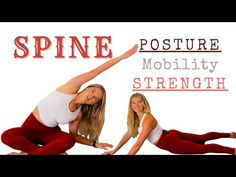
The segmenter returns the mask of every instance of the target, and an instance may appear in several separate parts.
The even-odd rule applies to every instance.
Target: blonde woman
[[[59,87],[42,100],[39,103],[24,122],[21,127],[13,128],[5,131],[1,136],[2,142],[14,149],[21,151],[19,152],[13,152],[8,154],[21,155],[53,155],[62,153],[71,148],[75,142],[99,148],[106,149],[113,146],[107,143],[99,143],[99,138],[104,122],[106,98],[106,92],[103,86],[98,84],[89,85],[84,90],[80,91],[82,85],[94,78],[98,75],[122,60],[134,55],[137,51],[138,45],[136,44],[129,50],[123,54],[104,63],[91,71],[79,75],[73,78],[63,85]],[[62,132],[58,124],[69,124],[69,129],[70,133]]]
[[[234,132],[229,133],[209,132],[205,134],[200,135],[188,133],[184,133],[173,129],[168,131],[163,129],[156,119],[151,113],[150,106],[146,98],[143,94],[139,93],[135,93],[130,97],[128,115],[128,131],[124,135],[118,144],[113,150],[102,153],[105,155],[112,155],[116,153],[130,138],[138,136],[137,140],[128,153],[130,155],[136,154],[143,144],[146,139],[156,146],[162,149],[173,153],[180,154],[193,154],[216,153],[221,153],[236,154],[236,148],[226,147],[221,145],[215,144],[205,144],[206,141],[212,140],[220,138],[236,138],[236,133]]]

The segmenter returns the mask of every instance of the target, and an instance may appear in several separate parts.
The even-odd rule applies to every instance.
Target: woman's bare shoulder
[[[145,118],[144,123],[149,124],[157,124],[157,120],[156,119],[151,113],[147,113]]]

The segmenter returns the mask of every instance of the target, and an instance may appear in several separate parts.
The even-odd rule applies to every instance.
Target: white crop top
[[[74,120],[78,114],[81,108],[81,105],[75,112],[71,112],[69,109],[69,105],[70,101],[74,98],[76,94],[66,94],[55,90],[42,100],[39,102],[38,107],[40,117],[42,121],[46,126],[53,127],[57,126],[59,124],[66,124]]]
[[[162,134],[163,129],[162,128],[158,123],[157,125],[152,131],[148,137],[147,139],[152,143],[156,142],[160,137]],[[142,124],[146,116],[146,114],[145,112],[142,118],[141,117],[140,123],[138,128],[138,132],[141,133],[142,129]]]

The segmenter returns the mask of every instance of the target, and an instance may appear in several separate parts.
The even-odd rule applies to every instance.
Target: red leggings
[[[54,155],[62,153],[71,148],[75,143],[75,141],[72,135],[62,131],[61,130],[59,126],[53,127],[48,127],[40,123],[35,117],[32,113],[29,116],[22,125],[21,127],[13,128],[5,131],[1,136],[2,142],[14,149],[20,150],[29,154],[30,155]]]
[[[221,153],[234,154],[235,150],[234,148],[227,147],[216,144],[205,144],[206,141],[221,138],[231,137],[229,133],[225,133],[211,132],[205,134],[199,135],[187,133],[185,133],[175,130],[171,130],[166,133],[163,133],[161,137],[157,143],[156,146],[162,149],[167,150],[173,153],[180,154],[194,154],[215,153]]]

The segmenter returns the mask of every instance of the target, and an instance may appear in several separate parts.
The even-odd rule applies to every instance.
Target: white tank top
[[[148,137],[149,138],[147,138],[149,142],[153,143],[157,141],[160,137],[162,134],[163,129],[162,128],[158,123],[157,125],[152,131]],[[141,117],[140,123],[138,128],[138,132],[141,133],[142,129],[142,124],[146,116],[146,114],[145,112],[142,118]]]
[[[71,112],[69,109],[69,105],[70,101],[74,98],[76,94],[66,94],[55,90],[42,100],[39,102],[38,107],[39,114],[42,121],[46,126],[53,127],[57,126],[59,124],[66,124],[74,120],[78,114],[81,108],[81,105],[75,112]]]

